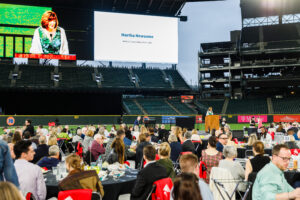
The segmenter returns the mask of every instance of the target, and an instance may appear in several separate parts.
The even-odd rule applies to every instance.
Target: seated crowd
[[[233,180],[242,182],[236,188],[241,194],[245,193],[249,185],[247,181],[253,181],[252,192],[252,199],[258,200],[279,199],[300,199],[300,188],[293,188],[284,177],[284,172],[288,167],[291,157],[291,153],[288,146],[283,144],[275,145],[272,150],[272,158],[265,155],[265,141],[274,140],[274,132],[280,131],[286,133],[290,138],[292,142],[299,140],[298,123],[287,124],[281,123],[277,125],[273,124],[268,127],[260,126],[258,132],[249,135],[245,148],[253,152],[253,157],[246,161],[245,168],[238,162],[237,141],[233,139],[233,135],[228,124],[224,124],[219,130],[213,131],[207,140],[208,145],[204,146],[204,141],[196,129],[189,131],[177,126],[172,126],[170,131],[166,130],[164,125],[147,128],[143,125],[135,124],[134,128],[121,124],[118,130],[114,125],[109,132],[105,126],[90,126],[78,127],[74,136],[70,133],[69,126],[54,126],[47,129],[40,125],[35,132],[30,120],[26,120],[25,127],[16,129],[10,132],[5,129],[5,133],[0,141],[0,181],[6,181],[0,183],[0,190],[5,191],[6,199],[24,199],[27,193],[31,193],[35,199],[40,200],[46,199],[47,189],[41,168],[49,170],[61,164],[64,159],[68,175],[60,181],[58,187],[60,191],[79,189],[90,189],[104,197],[105,193],[101,182],[95,170],[84,170],[84,164],[101,160],[110,164],[118,163],[122,164],[126,163],[130,165],[128,161],[133,161],[135,168],[139,170],[135,184],[131,192],[130,199],[146,199],[151,191],[154,182],[169,177],[173,183],[170,194],[170,199],[174,200],[191,199],[197,199],[210,200],[217,199],[214,185],[211,177],[215,178],[214,169],[220,168],[230,174]]]

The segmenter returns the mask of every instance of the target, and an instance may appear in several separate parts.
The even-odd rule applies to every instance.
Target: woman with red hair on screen
[[[58,21],[56,13],[52,11],[46,11],[42,16],[41,22],[41,26],[36,29],[34,33],[34,34],[30,51],[30,53],[43,54],[69,54],[68,44],[66,36],[65,31],[64,29],[58,26]]]

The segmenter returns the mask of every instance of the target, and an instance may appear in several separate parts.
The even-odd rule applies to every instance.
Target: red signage
[[[14,117],[8,117],[6,121],[7,125],[11,126],[15,124],[15,121]]]
[[[49,128],[51,126],[55,126],[55,122],[49,122],[48,124]]]
[[[300,122],[300,115],[274,115],[273,117],[273,121],[276,122]]]
[[[203,123],[202,119],[202,115],[197,115],[196,118],[196,124]]]
[[[64,55],[48,54],[23,54],[15,53],[15,58],[21,58],[38,59],[50,59],[65,60],[76,61],[76,55]]]
[[[268,119],[267,121],[267,115],[241,115],[243,116],[238,116],[238,123],[249,123],[252,117],[255,117],[255,121],[258,122],[258,118],[260,118],[262,121],[262,123],[267,123]]]

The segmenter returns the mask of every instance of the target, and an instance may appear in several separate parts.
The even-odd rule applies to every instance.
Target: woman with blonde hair
[[[251,134],[249,137],[247,145],[248,147],[246,148],[252,148],[253,144],[257,141],[257,137],[256,134]]]
[[[169,143],[171,148],[171,154],[170,156],[172,161],[175,162],[176,162],[179,156],[182,151],[182,148],[180,142],[178,142],[176,135],[172,134],[170,134],[168,140]]]
[[[15,185],[9,182],[0,182],[0,200],[25,200],[25,199]]]
[[[83,169],[82,162],[79,156],[73,153],[66,158],[66,167],[69,172],[68,176],[62,180],[59,184],[59,189],[62,190],[86,189],[92,189],[94,193],[95,192],[99,192],[103,198],[104,192],[103,187],[95,170],[93,170],[83,171]]]
[[[57,145],[57,137],[55,135],[51,135],[48,140],[48,146]]]
[[[164,142],[160,144],[158,152],[160,158],[161,159],[156,162],[160,164],[166,169],[168,177],[171,177],[169,178],[174,179],[176,175],[174,169],[173,164],[170,158],[171,149],[170,145],[166,142]]]
[[[198,131],[195,129],[193,129],[191,133],[192,133],[192,135],[191,140],[194,141],[200,141],[198,142],[202,143],[202,141],[199,135],[198,136]]]

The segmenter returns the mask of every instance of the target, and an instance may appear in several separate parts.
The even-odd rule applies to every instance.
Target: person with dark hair
[[[105,150],[105,154],[102,157],[103,160],[106,160],[111,152],[112,148],[111,147],[112,144],[115,139],[115,138],[110,138],[107,143],[106,146]],[[116,138],[120,138],[121,138],[123,141],[125,137],[125,133],[124,129],[120,129],[118,130],[117,131]]]
[[[291,159],[291,153],[287,146],[282,144],[278,144],[273,147],[272,154],[272,161],[268,164],[264,166],[264,168],[259,171],[256,177],[252,192],[252,199],[259,200],[269,200],[273,199],[280,200],[287,200],[294,199],[298,200],[300,197],[300,188],[295,189],[291,186],[289,184],[285,178],[284,174],[284,170],[286,170],[288,166]]]
[[[146,164],[142,170],[138,173],[134,188],[133,188],[130,199],[133,200],[142,200],[146,199],[150,192],[152,188],[153,183],[158,180],[160,179],[167,178],[167,174],[166,169],[155,161],[156,154],[156,150],[152,145],[148,145],[143,148],[143,158],[145,159],[146,163]]]
[[[23,138],[24,140],[28,140],[32,142],[32,147],[35,149],[37,149],[37,144],[32,141],[31,140],[31,135],[29,131],[27,131],[23,133]]]
[[[159,139],[158,136],[155,135],[154,128],[149,127],[151,128],[149,128],[149,133],[151,137],[151,142],[158,143]]]
[[[25,125],[26,127],[23,132],[23,136],[25,132],[28,131],[29,131],[29,132],[32,138],[35,134],[34,131],[34,127],[32,125],[32,121],[30,119],[26,119],[25,121]]]
[[[225,134],[223,133],[218,136],[218,141],[216,147],[217,150],[222,153],[223,151],[224,146],[227,144],[228,140],[228,136]]]
[[[15,154],[17,159],[14,164],[17,174],[20,185],[20,188],[23,194],[28,194],[26,193],[31,192],[35,199],[40,200],[44,200],[46,197],[46,187],[42,171],[39,166],[38,166],[29,162],[33,160],[35,152],[32,146],[32,142],[28,140],[22,140],[15,144],[14,149]]]
[[[12,137],[12,142],[10,143],[8,143],[8,145],[10,149],[11,156],[14,160],[15,159],[15,155],[13,149],[14,146],[17,142],[22,140],[21,133],[19,131],[15,131],[15,132]]]
[[[6,142],[2,140],[0,140],[0,181],[4,181],[4,180],[12,183],[16,186],[19,187],[19,183],[18,178],[10,152],[9,148]]]
[[[158,139],[162,141],[163,142],[168,142],[169,135],[169,131],[165,129],[165,125],[163,124],[162,124],[160,129],[158,131]]]
[[[248,177],[251,172],[259,172],[264,166],[270,162],[270,160],[269,156],[264,156],[264,146],[263,142],[259,141],[256,141],[253,145],[252,151],[253,149],[254,158],[247,160],[245,170],[245,179],[248,180]]]
[[[140,168],[142,163],[143,155],[143,150],[145,146],[150,145],[151,145],[150,140],[151,138],[149,133],[141,133],[139,137],[139,144],[136,149],[136,160],[135,162],[136,166],[135,164],[136,169]]]
[[[188,132],[184,133],[183,141],[185,141],[182,144],[182,152],[190,152],[195,153],[195,147],[191,140],[192,134],[191,132]]]
[[[211,136],[208,140],[208,142],[207,149],[202,151],[202,160],[207,166],[207,177],[205,180],[208,184],[209,182],[210,173],[212,168],[213,167],[217,167],[219,164],[219,162],[222,158],[222,153],[217,150],[216,147],[217,142],[215,136]]]
[[[202,200],[201,194],[200,190],[198,186],[199,179],[195,174],[191,173],[183,173],[179,175],[175,178],[175,179],[173,187],[173,190],[171,194],[171,199],[178,200],[188,199],[189,200]]]
[[[119,162],[120,164],[124,164],[125,158],[125,145],[122,139],[120,138],[116,138],[113,142],[111,146],[112,149],[109,155],[108,154],[107,162],[110,164],[114,164],[112,163]]]

